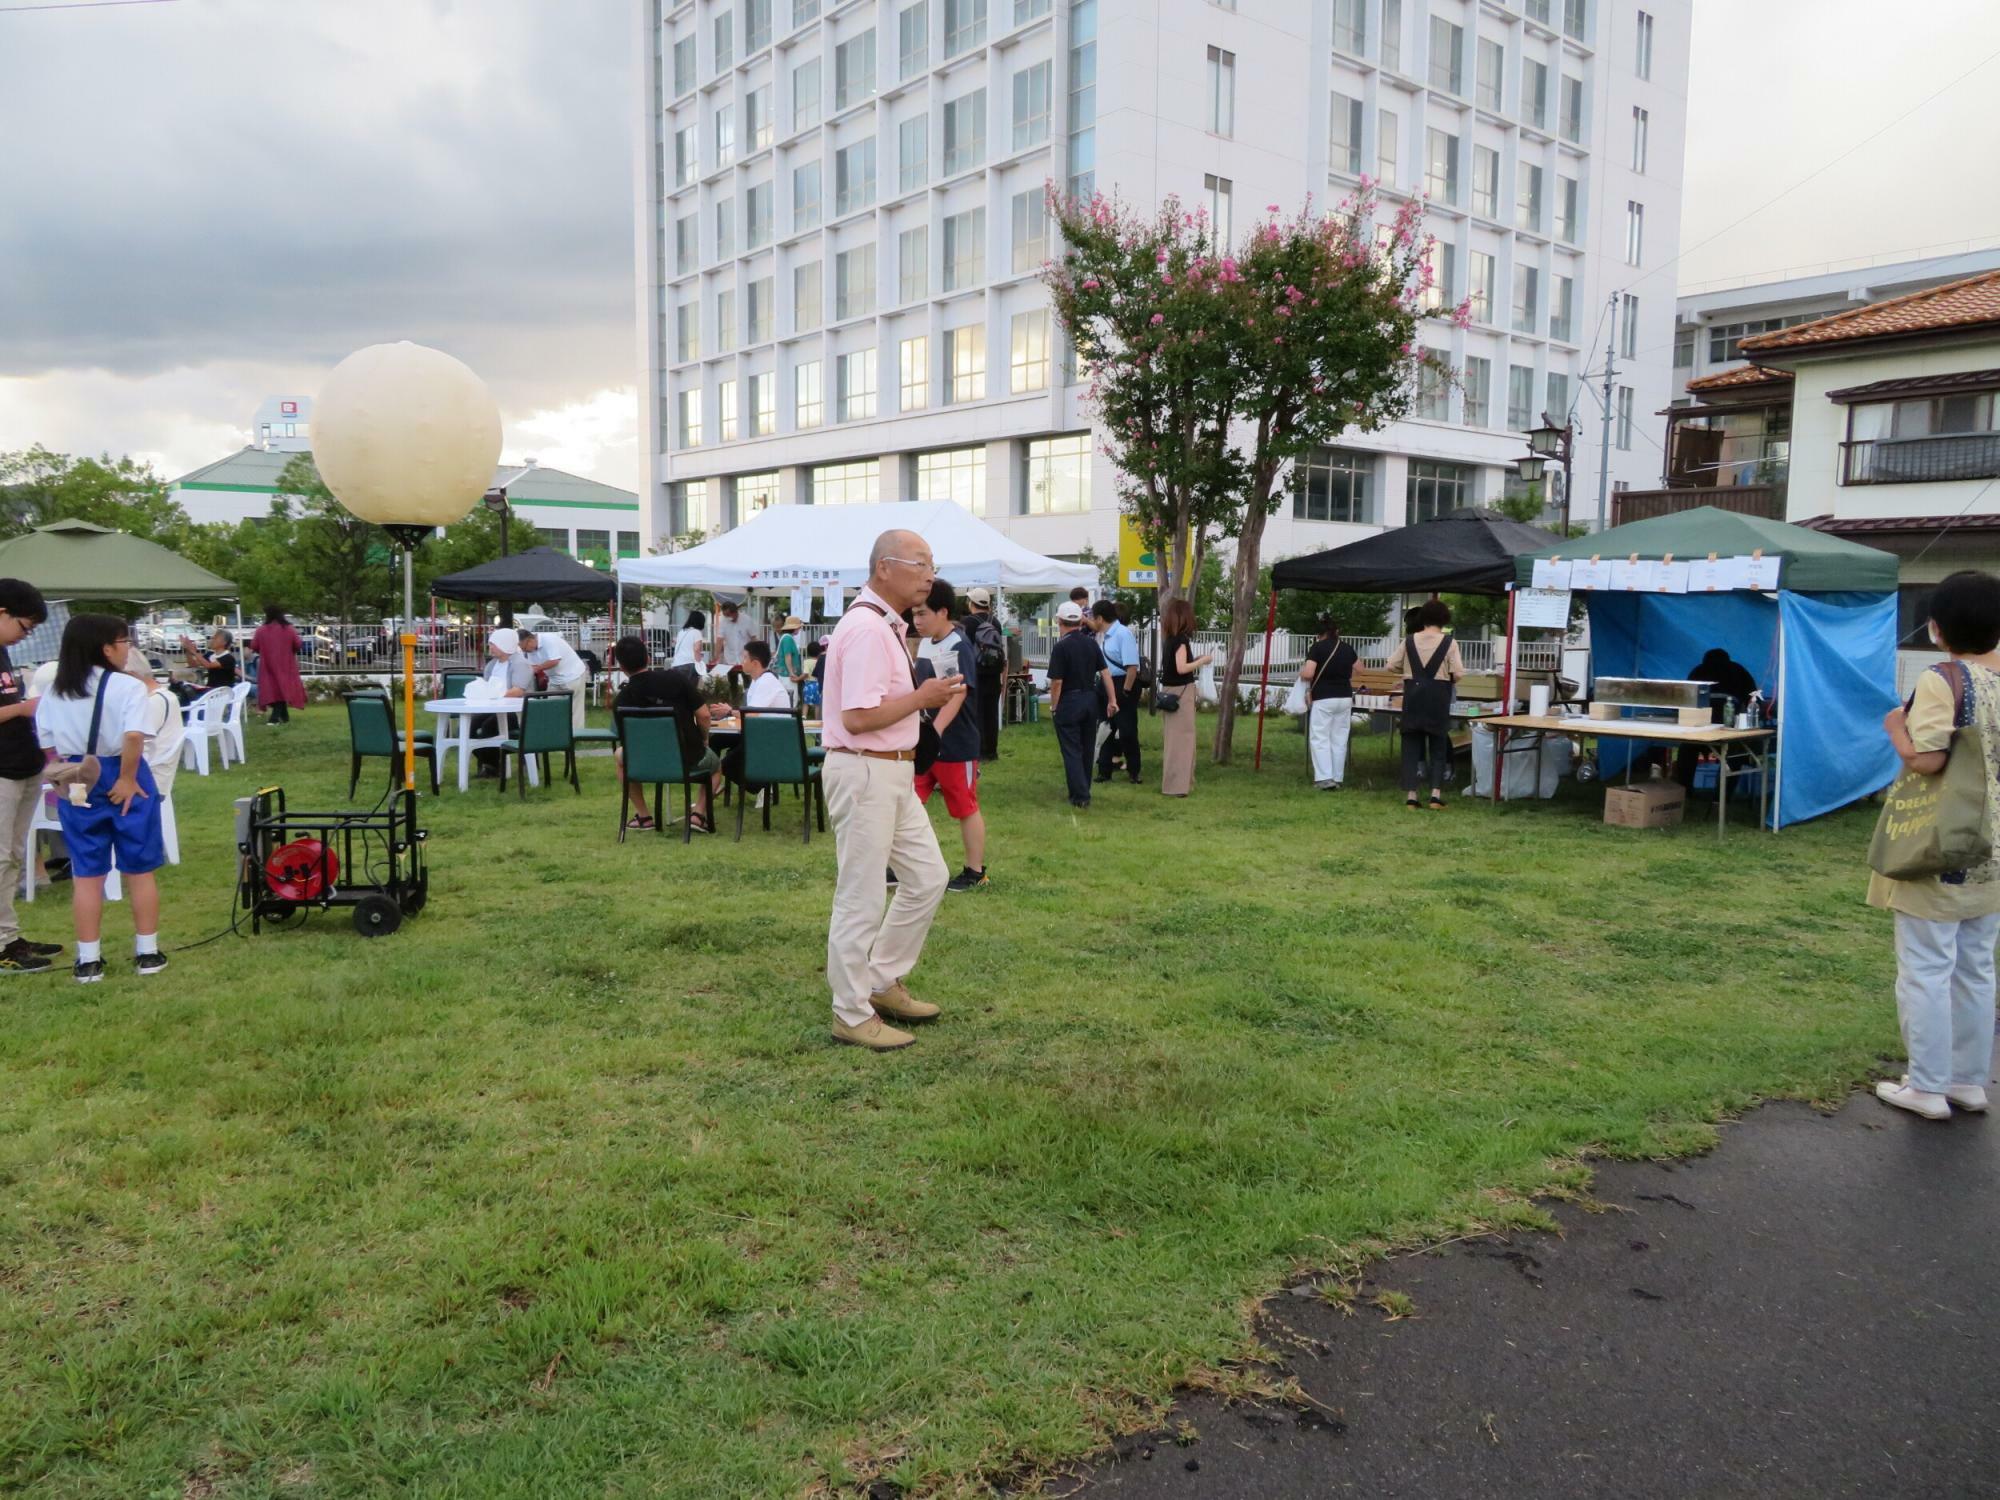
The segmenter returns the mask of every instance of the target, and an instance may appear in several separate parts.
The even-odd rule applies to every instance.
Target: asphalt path
[[[1298,1407],[1235,1405],[1194,1394],[1177,1406],[1170,1429],[1121,1441],[1105,1461],[1057,1486],[1057,1493],[1155,1500],[1320,1497],[1479,1497],[2000,1496],[2000,1118],[1966,1115],[1931,1124],[1858,1094],[1833,1115],[1792,1104],[1764,1106],[1726,1129],[1715,1152],[1682,1162],[1601,1164],[1592,1190],[1598,1209],[1559,1205],[1560,1232],[1460,1242],[1374,1266],[1351,1315],[1305,1285],[1272,1300],[1261,1332],[1311,1401]],[[1413,1315],[1393,1321],[1365,1302],[1384,1290],[1409,1297]]]

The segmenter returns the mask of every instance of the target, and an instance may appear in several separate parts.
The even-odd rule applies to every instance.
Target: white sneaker
[[[1948,1085],[1944,1095],[1953,1107],[1973,1113],[1985,1113],[1988,1108],[1987,1092],[1983,1087],[1975,1085]]]
[[[1883,1102],[1933,1120],[1947,1120],[1951,1114],[1951,1106],[1945,1095],[1914,1089],[1905,1081],[1892,1082],[1884,1079],[1875,1086],[1876,1096]]]

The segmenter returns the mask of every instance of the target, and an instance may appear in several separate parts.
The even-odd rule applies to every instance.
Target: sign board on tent
[[[1152,550],[1146,547],[1131,516],[1121,513],[1119,520],[1119,587],[1127,589],[1158,588],[1165,566]],[[1185,565],[1182,586],[1187,588],[1192,566],[1193,549],[1191,533],[1184,551]]]
[[[1516,625],[1520,628],[1565,629],[1568,625],[1572,593],[1565,589],[1530,588],[1516,591]]]
[[[1755,554],[1677,560],[1670,557],[1655,561],[1643,558],[1536,559],[1531,568],[1535,588],[1680,594],[1729,592],[1742,590],[1768,592],[1778,589],[1782,558]]]

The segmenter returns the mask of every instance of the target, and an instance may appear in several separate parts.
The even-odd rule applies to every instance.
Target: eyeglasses
[[[883,561],[898,563],[908,566],[920,568],[928,572],[935,573],[935,563],[931,560],[924,560],[906,559],[895,557],[883,557]]]

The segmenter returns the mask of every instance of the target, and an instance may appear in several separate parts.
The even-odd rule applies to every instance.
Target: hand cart
[[[387,805],[367,812],[290,812],[281,787],[264,788],[248,799],[239,833],[241,905],[251,913],[253,934],[267,921],[280,924],[304,910],[352,907],[354,928],[364,937],[386,936],[399,928],[404,917],[420,913],[427,899],[426,831],[418,826],[416,792],[398,788]]]

